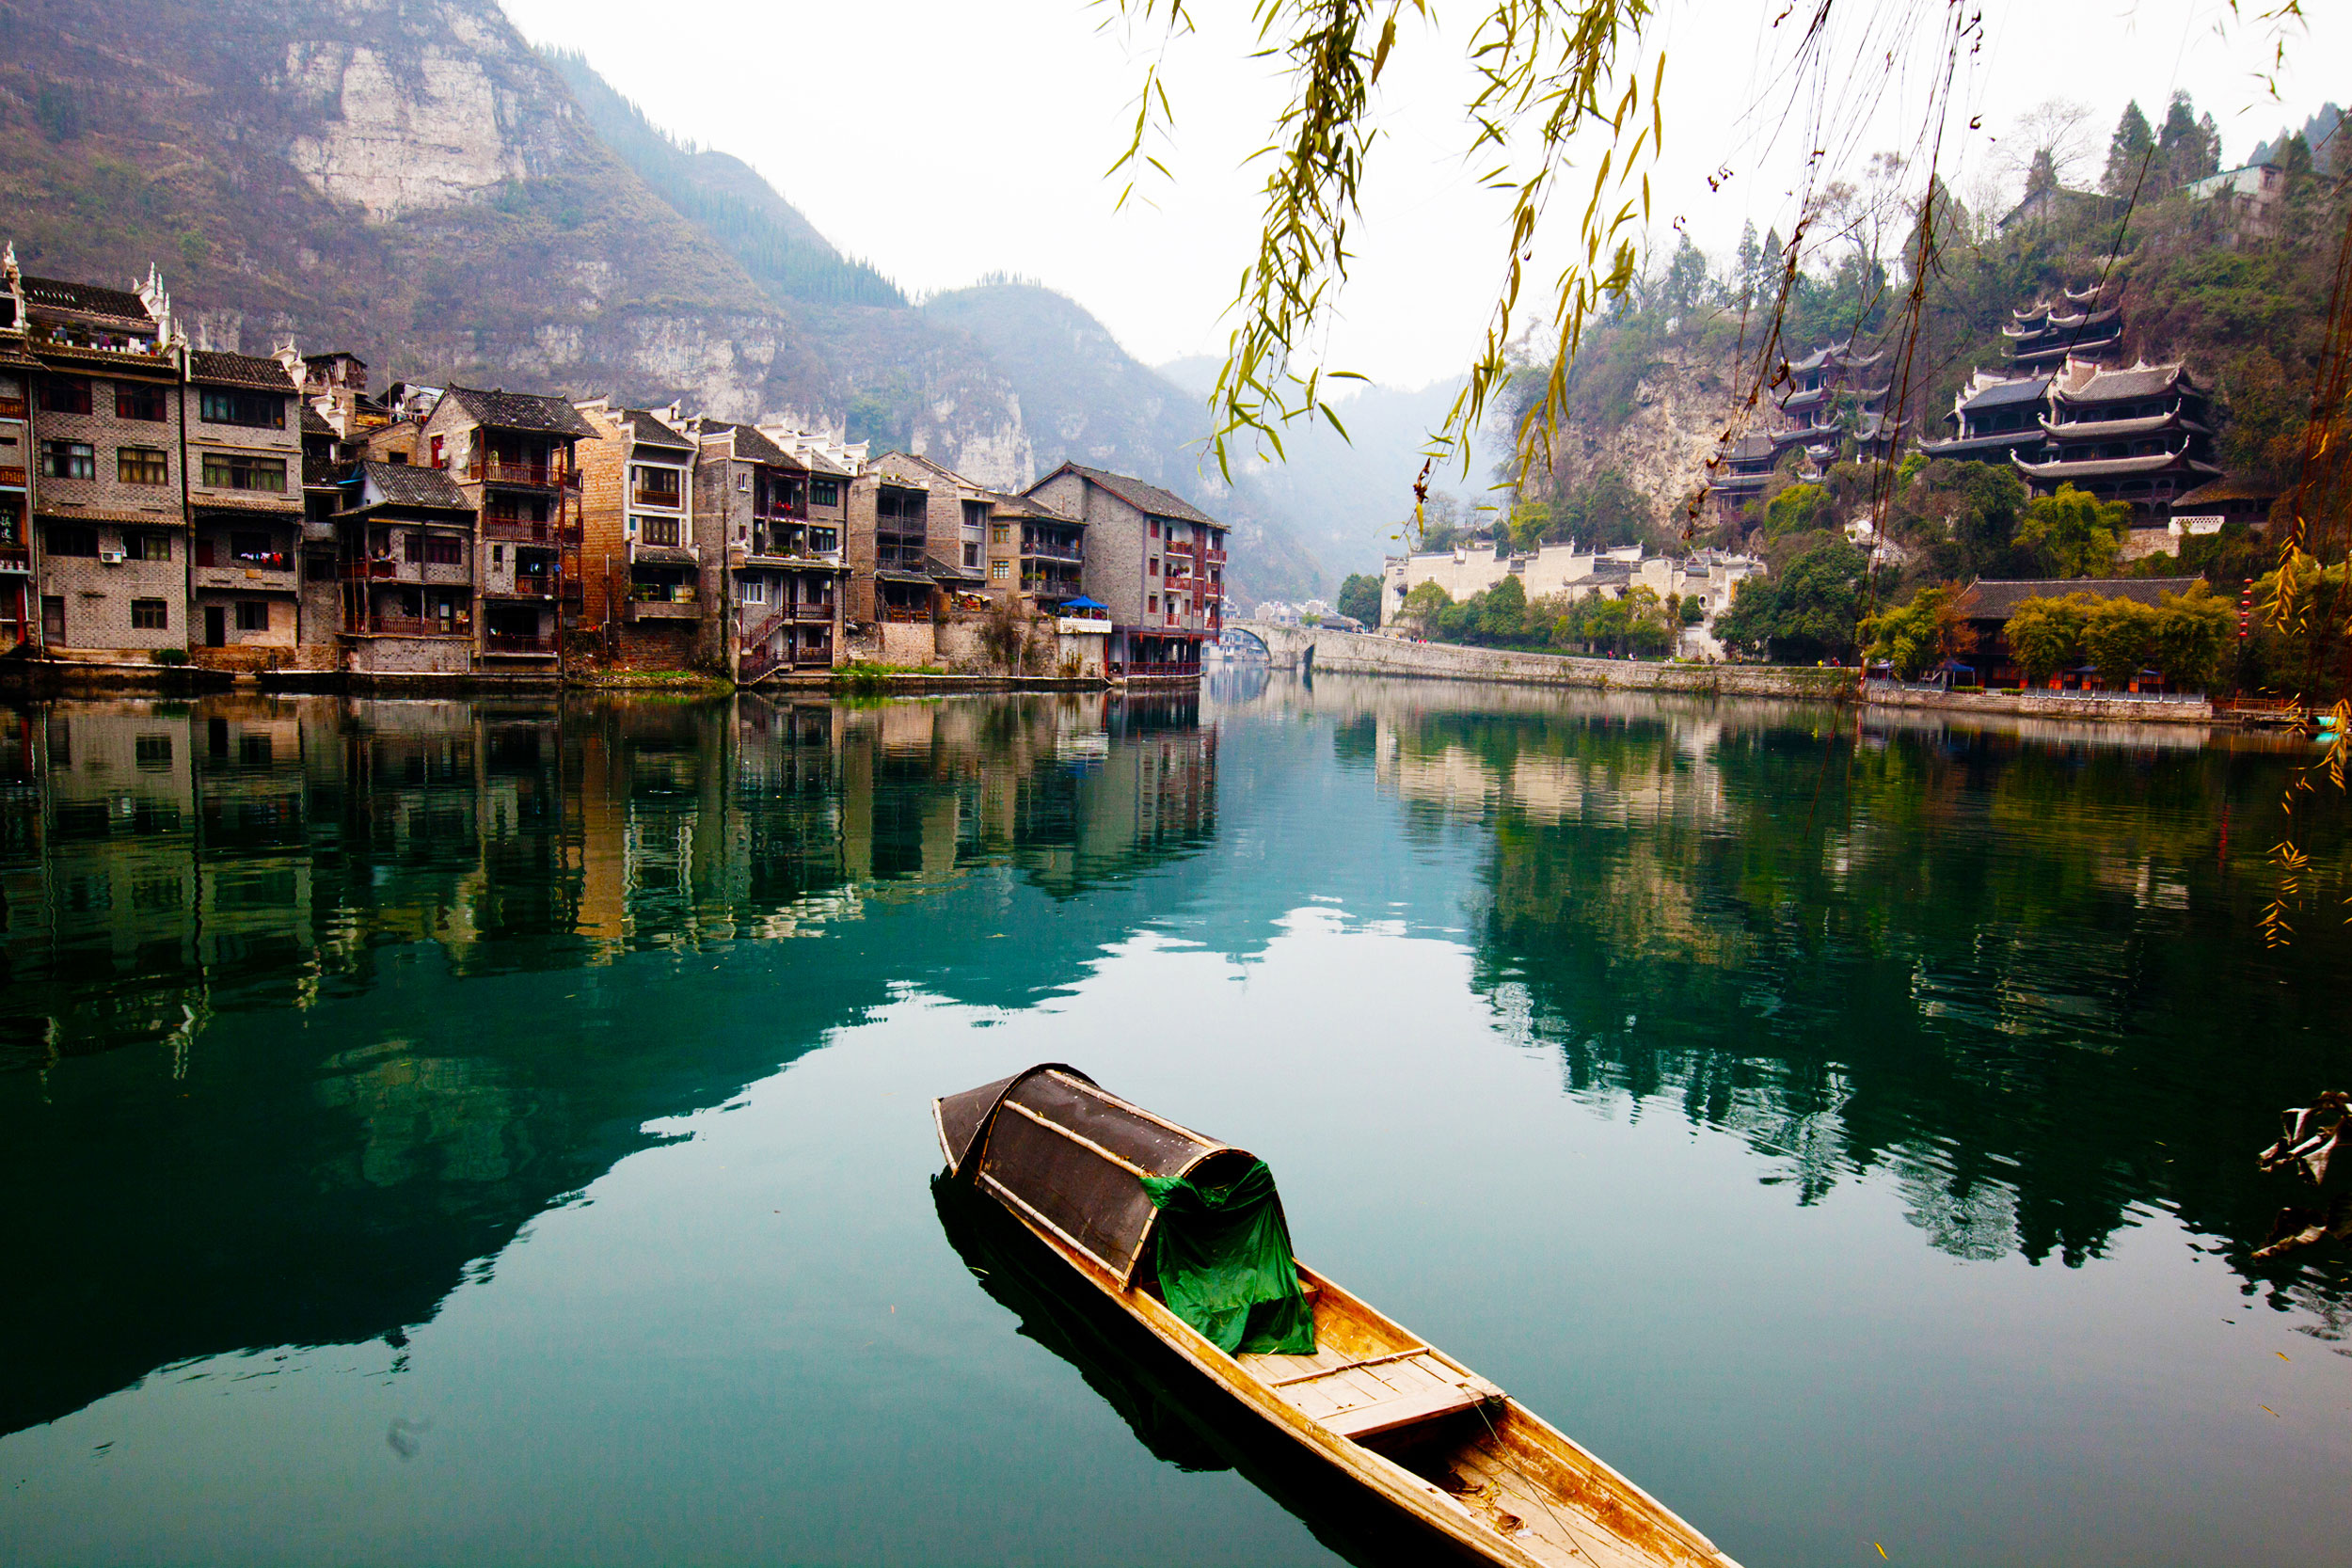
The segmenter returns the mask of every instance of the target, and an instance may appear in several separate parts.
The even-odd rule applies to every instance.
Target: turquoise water
[[[2352,1433],[2343,1256],[2251,1261],[2290,1186],[2252,1168],[2281,1108],[2348,1076],[2338,1014],[2352,951],[2324,913],[2281,955],[2255,934],[2291,750],[2194,733],[1963,730],[1811,709],[1564,696],[1431,684],[1230,677],[1198,704],[1080,698],[814,705],[128,702],[0,710],[0,1164],[9,1195],[0,1324],[0,1559],[29,1562],[1327,1563],[1327,1520],[1301,1519],[1211,1455],[1175,1449],[975,1279],[940,1227],[928,1098],[1052,1058],[1271,1162],[1303,1256],[1509,1388],[1751,1563],[2201,1563],[2340,1554]]]

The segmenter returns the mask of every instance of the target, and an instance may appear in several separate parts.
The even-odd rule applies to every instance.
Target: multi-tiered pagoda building
[[[1786,387],[1774,390],[1763,429],[1750,432],[1719,450],[1711,487],[1723,520],[1731,521],[1765,488],[1781,459],[1792,449],[1804,449],[1811,477],[1837,459],[1844,440],[1851,434],[1864,457],[1883,459],[1893,452],[1901,436],[1899,420],[1887,416],[1883,408],[1890,386],[1871,383],[1884,352],[1859,356],[1849,340],[1824,345],[1785,367]]]
[[[2121,354],[2124,324],[2121,304],[2101,304],[2109,288],[2101,281],[2083,290],[2062,290],[2059,302],[2042,301],[2027,309],[2012,311],[2012,324],[2000,329],[2010,341],[2012,366],[2017,374],[2050,373],[2071,358],[2105,363]]]
[[[2039,460],[2011,459],[2037,496],[2052,494],[2068,483],[2105,501],[2131,503],[2138,523],[2158,525],[2169,519],[2172,499],[2219,478],[2221,470],[2211,462],[2214,434],[2209,414],[2210,394],[2179,363],[2114,370],[2070,358],[2051,381],[2048,410],[2039,420],[2044,442]]]

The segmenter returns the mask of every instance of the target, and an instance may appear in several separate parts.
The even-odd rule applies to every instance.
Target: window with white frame
[[[764,605],[768,599],[768,581],[764,577],[754,577],[742,578],[739,586],[739,602],[749,605]]]

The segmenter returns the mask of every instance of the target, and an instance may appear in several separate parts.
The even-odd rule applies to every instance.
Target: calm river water
[[[930,1099],[1051,1058],[1272,1163],[1303,1255],[1553,1418],[1750,1564],[2138,1564],[2336,1560],[2352,1530],[2352,1274],[2341,1251],[2252,1263],[2290,1184],[2252,1168],[2283,1107],[2344,1084],[2352,946],[2328,914],[2277,956],[2256,935],[2291,749],[2197,733],[1967,730],[1849,713],[1228,673],[1198,703],[1073,698],[826,704],[121,701],[0,710],[0,1560],[14,1563],[1290,1564],[1334,1561],[1327,1535],[1063,1354],[966,1269],[934,1209]]]

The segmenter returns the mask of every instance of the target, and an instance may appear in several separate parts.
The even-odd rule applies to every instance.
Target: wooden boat
[[[1413,1335],[1302,1262],[1295,1266],[1313,1313],[1313,1354],[1228,1354],[1167,1306],[1155,1276],[1151,1241],[1160,1216],[1139,1179],[1178,1176],[1210,1188],[1236,1179],[1255,1158],[1110,1095],[1074,1068],[1050,1063],[932,1103],[949,1179],[994,1200],[1089,1286],[1257,1418],[1467,1557],[1520,1568],[1737,1568],[1705,1535],[1483,1377]]]

